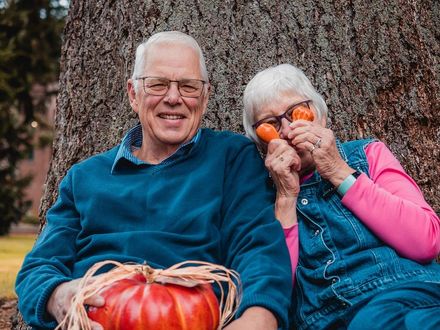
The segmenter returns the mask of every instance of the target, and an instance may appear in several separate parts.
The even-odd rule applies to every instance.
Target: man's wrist
[[[278,329],[278,322],[276,318],[272,312],[264,307],[255,306],[247,309],[245,311],[241,317],[246,318],[253,321],[248,324],[258,324],[261,329]]]

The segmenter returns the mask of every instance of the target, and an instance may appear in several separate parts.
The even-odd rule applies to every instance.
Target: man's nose
[[[280,138],[285,139],[287,139],[287,136],[290,131],[290,125],[289,127],[290,122],[285,118],[282,118],[281,121],[281,125],[279,133],[280,133]]]
[[[170,82],[167,92],[165,96],[165,101],[171,104],[176,104],[180,102],[181,100],[181,95],[178,88],[178,83],[176,82]]]

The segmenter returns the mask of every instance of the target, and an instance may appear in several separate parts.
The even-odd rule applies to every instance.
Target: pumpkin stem
[[[146,283],[151,284],[155,282],[155,270],[151,267],[147,265],[146,265],[142,267],[142,272],[146,279]]]

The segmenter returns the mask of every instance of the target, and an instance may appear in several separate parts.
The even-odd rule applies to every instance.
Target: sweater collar
[[[140,159],[133,155],[132,150],[135,148],[140,148],[142,144],[142,127],[140,123],[134,127],[129,130],[123,138],[120,145],[112,166],[111,173],[113,174],[117,167],[124,163],[123,159],[135,165],[152,165]],[[199,128],[197,132],[193,138],[189,141],[179,146],[179,148],[171,155],[167,158],[162,161],[161,164],[166,162],[173,158],[176,158],[184,154],[191,149],[194,144],[197,143],[200,138],[201,134],[201,129]]]

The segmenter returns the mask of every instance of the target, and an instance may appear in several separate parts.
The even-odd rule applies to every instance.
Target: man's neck
[[[141,148],[133,150],[133,155],[139,159],[147,163],[152,164],[158,164],[172,155],[179,147],[179,145],[172,145],[156,147],[150,145],[145,141],[143,141]]]

